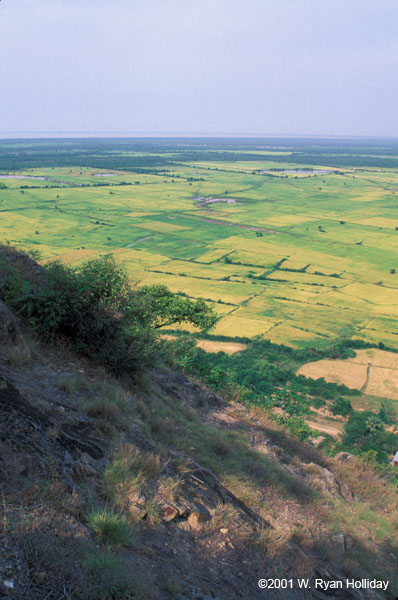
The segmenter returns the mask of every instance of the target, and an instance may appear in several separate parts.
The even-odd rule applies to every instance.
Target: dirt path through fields
[[[209,223],[226,226],[239,228],[240,229],[255,231],[262,232],[270,234],[277,234],[281,232],[272,229],[262,228],[250,225],[237,223],[229,221],[204,217],[196,217],[196,219]]]

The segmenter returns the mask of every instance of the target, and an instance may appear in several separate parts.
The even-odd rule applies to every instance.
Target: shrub
[[[294,415],[290,417],[284,416],[278,416],[276,419],[279,424],[283,425],[287,428],[289,432],[300,440],[303,441],[307,440],[312,437],[316,437],[317,433],[316,430],[312,430],[310,426],[307,424],[302,416]]]
[[[326,405],[326,403],[322,398],[316,397],[311,400],[311,405],[315,408],[320,408]]]
[[[338,397],[340,398],[335,399],[331,407],[332,413],[335,415],[339,415],[346,416],[352,412],[352,406],[349,400],[342,397]]]

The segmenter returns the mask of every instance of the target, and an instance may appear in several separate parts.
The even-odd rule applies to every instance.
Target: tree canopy
[[[11,264],[0,257],[0,298],[29,321],[30,325],[45,339],[50,340],[57,336],[61,336],[69,340],[75,349],[94,359],[104,362],[116,372],[126,371],[131,373],[138,369],[140,365],[153,359],[159,348],[156,331],[165,326],[186,321],[202,329],[212,326],[217,317],[203,300],[193,300],[173,293],[164,285],[132,287],[124,270],[111,256],[92,260],[79,267],[70,267],[54,260],[41,268],[41,277],[31,278],[27,272],[26,254],[22,261],[24,269],[18,269],[18,259]],[[39,266],[32,261],[32,269]]]

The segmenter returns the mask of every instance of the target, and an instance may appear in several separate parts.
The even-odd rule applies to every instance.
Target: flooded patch
[[[125,248],[130,248],[134,246],[139,243],[143,242],[153,237],[154,234],[152,234],[139,238],[132,243],[126,245]]]
[[[238,201],[232,198],[209,198],[202,202],[206,205],[208,204],[219,203],[236,204],[237,202]]]
[[[96,173],[92,175],[94,176],[103,177],[110,177],[117,176],[120,174],[118,173]]]
[[[42,180],[46,180],[47,178],[43,176],[22,175],[11,175],[8,174],[4,175],[0,175],[0,179],[25,179]]]
[[[268,170],[258,171],[259,174],[277,174],[281,173],[292,174],[312,175],[321,174],[330,174],[337,173],[334,171],[319,169],[270,169]]]
[[[270,229],[258,227],[255,226],[238,223],[233,222],[225,220],[217,219],[202,217],[197,217],[197,219],[208,223],[220,225],[230,227],[234,227],[240,229],[266,233],[271,234],[276,234],[280,232]]]
[[[233,204],[239,204],[238,200],[231,198],[206,197],[198,195],[200,196],[194,196],[193,200],[198,203],[200,207],[204,208],[208,205],[220,203]]]

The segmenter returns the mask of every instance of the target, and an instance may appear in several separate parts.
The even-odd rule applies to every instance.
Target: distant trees
[[[373,451],[377,454],[378,461],[385,462],[390,454],[397,450],[398,446],[398,437],[396,434],[386,431],[383,421],[383,412],[378,415],[369,411],[352,412],[345,426],[345,433],[342,441],[342,445],[345,449],[353,451],[358,454]]]

